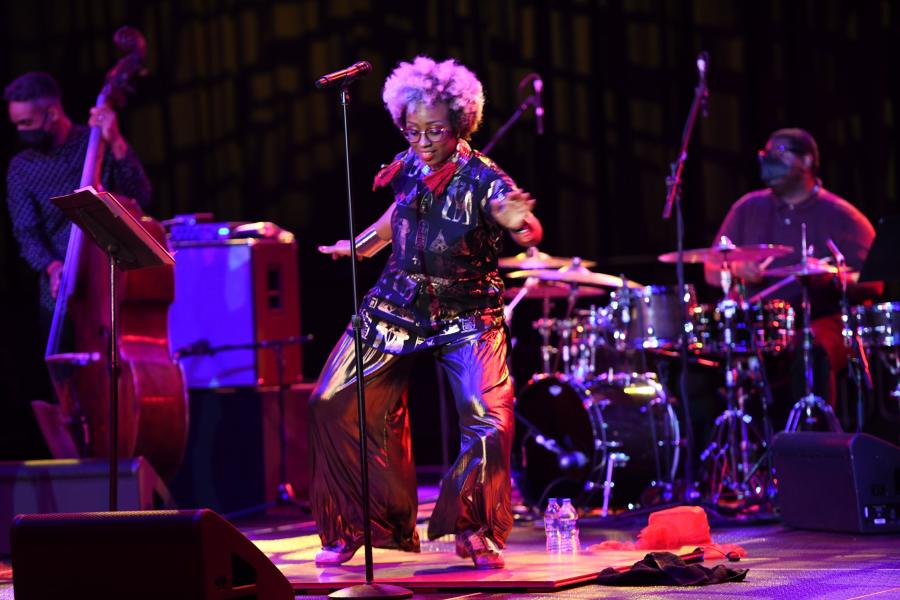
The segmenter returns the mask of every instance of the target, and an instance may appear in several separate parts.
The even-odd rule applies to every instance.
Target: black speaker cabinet
[[[20,515],[14,521],[11,532],[15,596],[17,600],[45,600],[53,598],[130,599],[204,600],[225,599],[293,600],[294,592],[288,580],[257,547],[226,521],[210,510],[191,511],[111,512],[34,515]]]
[[[190,424],[187,449],[179,471],[169,486],[179,508],[210,508],[226,515],[275,501],[281,476],[281,416],[278,407],[278,392],[274,390],[232,389],[214,390],[190,389]],[[284,408],[286,476],[297,498],[302,501],[308,497],[309,478],[307,440],[307,404],[314,384],[297,384],[286,390]]]
[[[9,525],[17,514],[38,513],[82,512],[109,510],[109,460],[104,458],[91,459],[42,460],[0,463],[0,554],[8,554],[10,550]],[[147,510],[155,508],[175,508],[167,487],[144,457],[124,458],[119,460],[117,508],[121,510]]]
[[[778,502],[783,522],[789,526],[806,529],[865,533],[900,532],[900,448],[867,434],[812,432],[784,432],[777,435],[773,444],[773,457],[778,485]]]

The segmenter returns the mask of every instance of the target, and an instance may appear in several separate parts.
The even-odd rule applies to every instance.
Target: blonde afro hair
[[[428,106],[444,103],[448,106],[451,126],[460,138],[467,139],[476,131],[482,120],[484,101],[483,86],[474,73],[453,59],[437,62],[426,56],[418,56],[411,62],[401,62],[394,70],[385,82],[382,95],[384,103],[394,122],[399,128],[403,127],[407,110],[421,102]]]

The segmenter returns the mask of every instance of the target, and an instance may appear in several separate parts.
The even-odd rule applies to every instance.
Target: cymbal
[[[578,260],[582,266],[591,267],[596,265],[595,261],[586,260],[575,258],[555,257],[543,252],[539,251],[534,246],[526,251],[511,257],[504,257],[499,259],[498,263],[500,268],[509,269],[552,269],[566,266]]]
[[[572,289],[570,285],[563,283],[551,281],[539,281],[536,285],[530,286],[527,293],[523,299],[561,299],[568,298]],[[576,297],[590,297],[603,295],[607,292],[600,288],[585,286],[579,286],[574,290]],[[503,296],[505,300],[510,300],[516,297],[522,289],[522,287],[508,287],[504,292]]]
[[[780,257],[788,254],[793,250],[790,246],[770,244],[764,244],[736,246],[730,243],[706,248],[683,250],[683,259],[685,263],[705,263],[720,264],[724,262],[749,261],[759,261],[771,257]],[[676,263],[678,259],[678,252],[670,252],[657,257],[662,263]]]
[[[806,261],[799,263],[779,267],[769,268],[763,271],[763,276],[772,277],[787,277],[791,276],[798,277],[822,275],[833,275],[839,272],[838,268],[820,259],[809,257]],[[855,272],[845,268],[844,273],[852,276]]]
[[[622,287],[624,282],[620,277],[591,271],[581,265],[570,265],[556,270],[548,269],[538,269],[513,271],[506,275],[511,278],[523,278],[534,277],[542,281],[554,281],[582,285],[601,287]],[[644,286],[628,279],[628,287],[633,288],[644,287]]]

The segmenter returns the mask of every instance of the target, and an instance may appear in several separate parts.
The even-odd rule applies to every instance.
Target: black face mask
[[[23,130],[17,130],[17,134],[20,142],[26,147],[41,150],[49,149],[52,141],[52,134],[44,129],[47,121],[48,116],[46,112],[39,128]]]
[[[27,147],[39,150],[46,150],[50,145],[52,138],[51,134],[43,129],[31,129],[29,130],[18,130],[17,133],[20,142]]]
[[[790,173],[792,169],[791,165],[786,164],[778,159],[767,155],[762,155],[759,157],[760,167],[760,176],[763,181],[770,186],[775,182],[781,179]]]

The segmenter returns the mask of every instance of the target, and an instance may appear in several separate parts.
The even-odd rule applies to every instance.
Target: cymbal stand
[[[550,297],[544,296],[542,304],[542,317],[531,324],[538,332],[542,341],[540,349],[541,350],[542,376],[548,376],[552,374],[551,367],[552,356],[557,352],[557,348],[550,344],[550,340],[555,324],[555,320],[549,317],[551,306]]]
[[[864,421],[864,408],[866,391],[872,392],[874,388],[868,360],[860,338],[858,328],[851,324],[851,314],[847,291],[847,280],[846,265],[843,254],[837,253],[838,280],[841,290],[841,301],[842,337],[845,347],[851,351],[848,361],[848,372],[854,382],[857,394],[856,415],[856,432],[862,432]]]
[[[709,462],[709,477],[711,501],[717,504],[724,488],[733,489],[742,498],[747,496],[747,475],[750,471],[749,441],[748,428],[751,417],[744,412],[746,392],[739,384],[739,375],[734,363],[733,351],[734,339],[734,320],[737,308],[737,302],[729,297],[733,282],[731,266],[726,257],[720,265],[720,282],[724,297],[717,305],[719,311],[724,317],[724,329],[726,409],[716,420],[710,445],[700,454],[701,462]]]
[[[820,397],[815,395],[813,389],[813,369],[810,354],[812,349],[813,335],[811,324],[811,309],[809,295],[809,275],[802,274],[797,276],[801,283],[802,297],[802,309],[804,319],[802,353],[804,373],[804,396],[795,403],[790,413],[784,431],[793,432],[800,428],[801,416],[806,416],[803,420],[807,425],[813,425],[817,420],[813,413],[817,411],[824,415],[826,424],[831,431],[841,432],[842,428],[831,407]],[[808,260],[811,248],[807,248],[806,224],[802,223],[802,253],[804,262]]]

